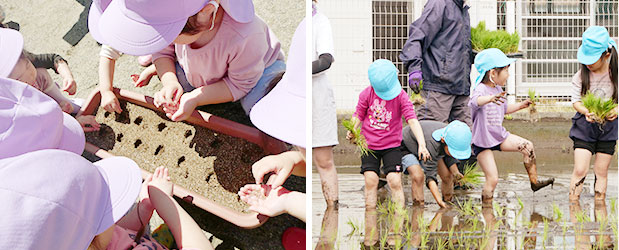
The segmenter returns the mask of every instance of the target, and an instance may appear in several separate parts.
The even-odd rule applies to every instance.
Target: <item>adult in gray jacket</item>
[[[470,30],[470,19],[468,11],[469,7],[465,5],[463,0],[431,0],[425,5],[422,15],[410,25],[409,36],[399,56],[409,74],[409,85],[415,93],[419,93],[422,78],[423,89],[421,93],[426,101],[417,112],[421,120],[432,120],[447,123],[457,119],[471,126],[471,118],[469,109],[467,105],[470,92],[470,71],[473,60]]]

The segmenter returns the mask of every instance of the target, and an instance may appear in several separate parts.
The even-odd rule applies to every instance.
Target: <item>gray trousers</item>
[[[421,95],[425,100],[425,104],[421,105],[417,113],[419,120],[432,120],[447,123],[456,120],[462,121],[472,128],[470,109],[468,106],[469,96],[444,94],[439,92],[422,90]]]

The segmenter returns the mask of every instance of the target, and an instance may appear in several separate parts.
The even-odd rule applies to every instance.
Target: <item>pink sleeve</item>
[[[370,98],[369,91],[367,91],[371,88],[366,88],[360,93],[358,102],[355,113],[352,115],[356,117],[363,123],[364,120],[366,116],[367,110],[369,106],[369,96]]]
[[[247,37],[233,48],[231,48],[230,59],[228,63],[227,75],[223,79],[231,92],[235,101],[245,96],[257,83],[260,79],[265,69],[264,57],[267,51],[268,44],[264,42],[259,42],[263,34],[257,33]]]
[[[411,119],[417,119],[417,116],[414,107],[413,103],[410,100],[408,96],[404,90],[402,90],[402,91],[398,97],[399,99],[400,97],[400,108],[402,112],[402,115],[405,119],[407,121]]]
[[[171,44],[160,51],[156,53],[152,54],[152,60],[153,62],[160,58],[169,58],[173,60],[175,60],[176,57],[175,52],[175,44],[173,43]]]

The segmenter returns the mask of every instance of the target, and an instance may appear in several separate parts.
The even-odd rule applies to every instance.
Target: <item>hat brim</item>
[[[285,81],[289,79],[282,79],[272,91],[255,104],[250,113],[250,118],[253,124],[262,131],[273,137],[288,143],[301,147],[306,148],[306,115],[306,98],[295,94],[287,90]]]
[[[94,39],[98,42],[102,44],[106,44],[101,36],[99,32],[99,28],[98,27],[103,10],[99,9],[99,6],[96,5],[94,0],[90,7],[88,18],[88,26],[89,32]]]
[[[376,94],[382,99],[387,101],[391,100],[395,98],[403,91],[401,87],[400,83],[397,77],[397,75],[394,80],[395,83],[391,83],[396,87],[391,88],[386,92],[381,92],[375,91]]]
[[[0,77],[8,77],[12,71],[20,57],[23,49],[23,43],[24,45],[23,36],[19,32],[12,29],[6,28],[0,28],[0,55],[2,55],[2,60],[0,60]]]
[[[442,136],[446,128],[446,127],[443,128],[435,130],[432,134],[433,139],[436,141],[441,141]]]
[[[178,37],[186,23],[188,18],[182,18],[177,21],[165,24],[149,24],[141,23],[129,18],[123,14],[120,4],[123,1],[113,1],[99,18],[98,27],[98,31],[103,43],[123,53],[136,56],[149,55],[160,51],[172,43]]]
[[[235,0],[233,5],[230,0],[222,0],[220,3],[221,6],[231,18],[237,22],[242,23],[248,23],[254,20],[255,16],[255,12],[253,2],[252,0]]]
[[[58,147],[60,149],[72,152],[80,155],[83,153],[85,146],[85,135],[81,126],[78,121],[68,114],[63,112],[63,129],[61,138]]]
[[[581,63],[585,65],[591,65],[597,62],[604,51],[602,50],[601,52],[591,55],[589,55],[585,54],[584,50],[582,45],[578,48],[577,55],[577,60]]]
[[[123,217],[135,203],[140,192],[142,180],[141,176],[141,172],[137,164],[131,159],[124,157],[111,157],[92,163],[96,166],[108,185],[111,204],[111,207],[105,209],[105,213],[96,234],[102,233]]]
[[[467,147],[467,149],[463,151],[461,151],[454,149],[447,144],[448,149],[451,156],[459,160],[464,160],[470,158],[471,152],[471,148],[469,147]]]

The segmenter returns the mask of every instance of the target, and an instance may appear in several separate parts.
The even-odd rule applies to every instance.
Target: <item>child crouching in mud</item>
[[[502,125],[505,114],[511,114],[527,107],[531,104],[531,100],[527,100],[514,104],[505,103],[505,93],[502,88],[506,84],[509,74],[507,69],[514,59],[509,59],[500,49],[492,48],[481,51],[475,58],[475,66],[480,74],[477,78],[469,103],[473,120],[472,135],[472,148],[485,175],[485,182],[482,192],[482,203],[492,203],[494,190],[498,182],[498,169],[492,151],[520,152],[523,156],[524,166],[529,177],[531,188],[534,192],[546,186],[554,183],[554,178],[538,180],[536,165],[536,158],[532,142],[519,136],[509,133]]]

